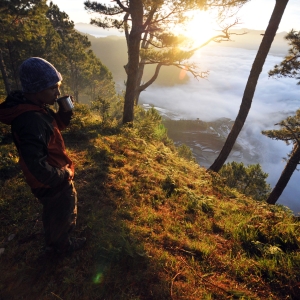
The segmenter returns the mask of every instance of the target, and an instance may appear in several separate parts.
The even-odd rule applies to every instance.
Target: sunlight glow
[[[185,29],[178,31],[182,34],[193,40],[195,44],[195,46],[198,46],[204,43],[208,40],[214,36],[218,35],[218,31],[217,31],[213,28],[217,28],[217,26],[212,15],[211,16],[208,12],[202,11],[194,13],[190,16],[194,18],[187,24],[186,23]]]

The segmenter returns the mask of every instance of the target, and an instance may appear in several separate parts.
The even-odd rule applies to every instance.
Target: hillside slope
[[[0,222],[1,233],[0,280],[0,299],[133,299],[288,299],[299,299],[300,287],[299,222],[289,211],[281,207],[254,201],[225,186],[218,174],[209,174],[195,162],[180,157],[172,142],[157,131],[152,135],[145,123],[138,124],[133,128],[103,127],[100,121],[91,116],[86,116],[80,128],[74,123],[65,135],[66,143],[71,157],[77,166],[75,181],[79,197],[77,236],[86,236],[88,241],[84,249],[66,257],[48,256],[43,252],[43,238],[41,228],[41,206],[31,194],[15,162],[16,152],[8,137],[0,146],[2,162],[5,156],[8,162],[1,165]]]

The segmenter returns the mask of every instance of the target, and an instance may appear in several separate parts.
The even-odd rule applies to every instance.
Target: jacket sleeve
[[[13,132],[17,140],[16,144],[23,164],[22,168],[24,172],[25,177],[35,178],[40,183],[46,187],[51,188],[55,187],[63,183],[68,181],[69,176],[68,172],[63,169],[49,165],[47,161],[48,152],[47,147],[52,133],[53,135],[53,129],[50,123],[46,122],[39,113],[34,113],[34,117],[32,114],[25,114],[21,116],[14,128]]]
[[[73,111],[63,112],[65,111],[60,110],[56,113],[53,112],[53,116],[55,119],[57,123],[59,130],[63,130],[69,125],[73,115]]]

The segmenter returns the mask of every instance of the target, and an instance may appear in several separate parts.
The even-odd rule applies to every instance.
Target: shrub
[[[254,199],[259,200],[265,200],[268,196],[271,190],[270,186],[266,181],[268,174],[263,172],[259,164],[250,165],[246,166],[242,163],[232,162],[224,165],[221,169],[219,173],[224,179],[226,185],[232,188],[236,189],[245,195],[250,196]]]
[[[188,161],[192,161],[195,162],[195,159],[191,150],[187,145],[183,144],[181,145],[177,148],[178,154],[179,156],[188,160]]]

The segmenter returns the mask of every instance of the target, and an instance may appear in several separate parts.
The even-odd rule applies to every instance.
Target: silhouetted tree
[[[273,70],[269,71],[269,75],[270,77],[274,76],[279,77],[289,77],[293,78],[300,79],[300,31],[296,32],[298,31],[291,30],[285,37],[285,39],[289,42],[287,43],[291,46],[288,52],[288,54],[285,58],[279,65],[275,65]],[[300,85],[300,81],[296,84]]]
[[[139,0],[129,0],[125,2],[118,0],[114,0],[116,6],[108,6],[105,4],[89,1],[84,2],[86,10],[99,13],[101,17],[100,19],[92,19],[90,24],[95,24],[103,28],[115,28],[124,30],[127,43],[128,59],[125,69],[127,76],[123,117],[123,123],[129,123],[133,122],[134,116],[134,106],[137,102],[140,93],[156,80],[162,66],[170,66],[172,65],[190,72],[196,77],[204,77],[206,73],[198,73],[193,65],[186,62],[201,46],[196,48],[188,47],[187,40],[174,34],[174,26],[181,24],[188,20],[186,13],[192,11],[199,9],[205,9],[211,7],[217,7],[221,8],[241,5],[249,0],[212,0],[192,1],[194,0],[183,1],[173,0],[169,1],[163,0],[159,1],[151,0],[147,1]],[[157,65],[153,75],[147,82],[142,84],[142,79],[145,65],[152,64]],[[220,35],[212,38],[210,40],[220,41],[229,39],[229,35],[228,30],[231,26],[227,26]],[[179,46],[185,43],[186,50],[179,49]]]
[[[293,143],[293,147],[286,165],[279,179],[267,200],[267,202],[271,204],[275,204],[281,195],[288,183],[293,173],[296,169],[300,161],[300,110],[297,111],[295,116],[291,116],[286,119],[275,125],[279,125],[281,128],[277,130],[270,130],[262,131],[262,135],[263,134],[271,138],[276,140],[280,140],[284,141],[288,145]]]
[[[7,95],[11,89],[19,87],[17,72],[19,64],[22,59],[24,54],[28,49],[28,44],[22,42],[25,41],[29,41],[39,35],[44,26],[45,18],[44,16],[47,10],[46,1],[44,0],[33,0],[29,1],[21,0],[2,0],[0,3],[0,30],[1,34],[0,45],[0,69]]]
[[[257,83],[265,61],[269,51],[279,25],[283,14],[287,4],[289,0],[277,0],[269,22],[256,56],[250,72],[246,86],[244,92],[241,105],[237,116],[233,126],[227,138],[223,147],[214,163],[210,166],[208,170],[211,171],[218,172],[221,168],[227,159],[245,122],[252,104],[252,99],[253,99]]]
[[[97,81],[101,85],[104,78],[112,82],[112,77],[109,71],[93,53],[90,48],[91,44],[86,36],[79,34],[74,28],[74,23],[65,12],[61,12],[57,6],[50,2],[49,6],[46,5],[46,0],[34,0],[30,1],[16,0],[5,0],[0,2],[0,28],[1,32],[0,47],[0,64],[1,78],[7,94],[13,89],[20,88],[18,77],[18,67],[25,59],[31,56],[39,56],[44,58],[55,64],[63,75],[64,81],[62,88],[63,93],[69,92],[73,94],[78,101],[79,92],[87,91],[89,86]]]

